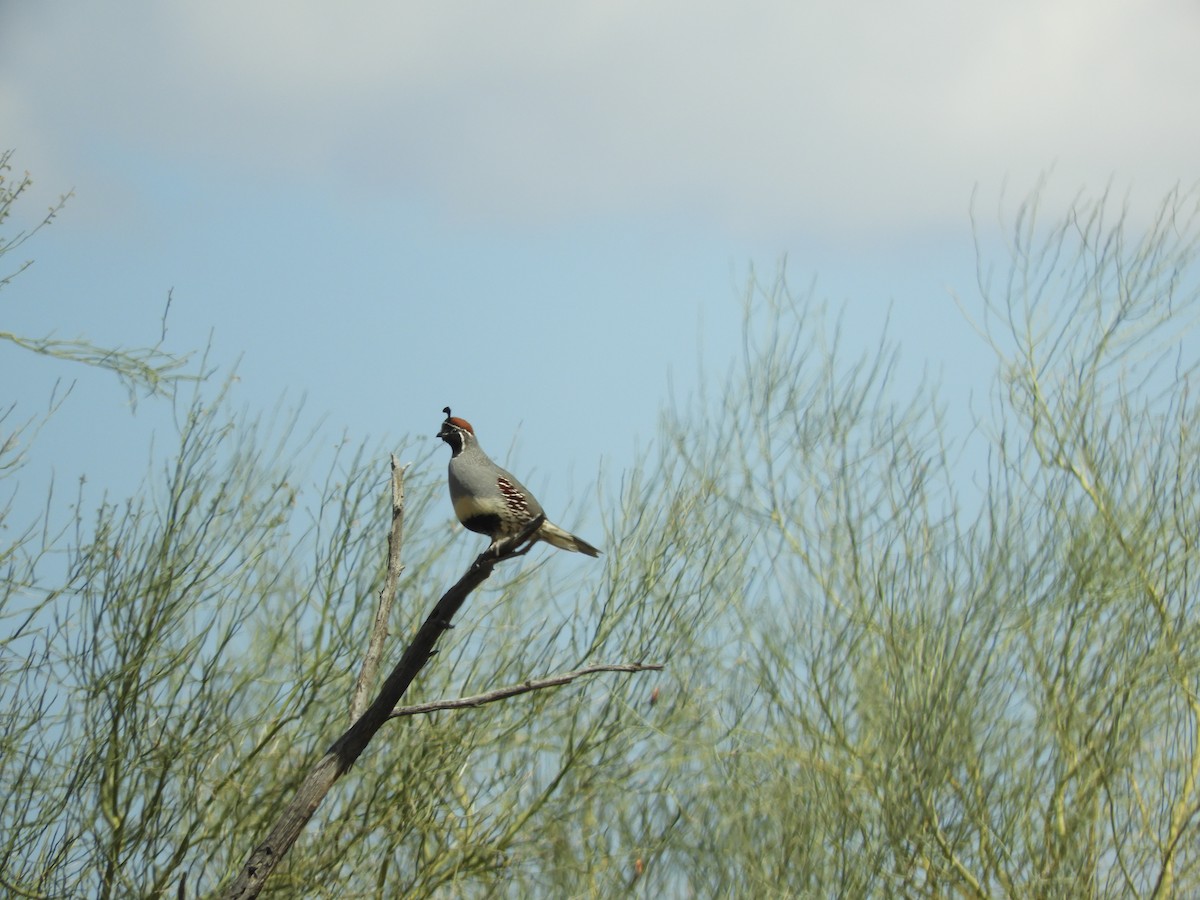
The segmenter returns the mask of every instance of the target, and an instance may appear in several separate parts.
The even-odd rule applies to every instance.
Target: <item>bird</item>
[[[493,462],[480,447],[473,428],[465,419],[452,416],[450,408],[444,407],[446,417],[437,436],[448,444],[452,453],[448,468],[449,492],[457,519],[469,530],[486,535],[492,540],[488,551],[494,551],[501,540],[516,535],[535,518],[544,515],[543,508],[534,496],[510,473]],[[587,542],[545,519],[532,537],[532,541],[541,540],[558,548],[596,557],[602,552]]]

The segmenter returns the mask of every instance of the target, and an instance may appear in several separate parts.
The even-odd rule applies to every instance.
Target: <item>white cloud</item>
[[[879,229],[962,220],[972,184],[996,185],[1005,174],[1024,185],[1053,164],[1064,192],[1116,178],[1155,198],[1169,185],[1199,178],[1200,124],[1191,94],[1200,77],[1200,55],[1191,47],[1200,16],[1186,0],[1077,0],[980,5],[933,0],[912,3],[800,4],[779,1],[732,4],[589,2],[355,3],[220,1],[207,3],[37,4],[7,16],[0,109],[31,165],[47,163],[68,182],[120,152],[230,168],[249,178],[304,177],[356,194],[422,195],[448,216],[522,222],[629,213],[703,216],[733,230]]]

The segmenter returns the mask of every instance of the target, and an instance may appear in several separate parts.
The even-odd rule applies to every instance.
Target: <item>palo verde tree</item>
[[[311,434],[298,434],[295,417],[272,421],[230,411],[230,385],[199,379],[188,396],[169,392],[178,423],[175,448],[149,473],[143,490],[126,502],[76,498],[67,529],[51,532],[43,519],[21,524],[20,539],[5,547],[0,614],[12,630],[3,645],[0,691],[6,722],[0,765],[0,883],[15,896],[150,896],[217,893],[281,815],[324,748],[362,712],[364,688],[354,678],[370,634],[396,635],[384,650],[395,657],[437,597],[435,585],[453,582],[443,554],[455,534],[443,516],[428,518],[429,499],[445,487],[419,451],[405,485],[404,569],[384,549],[392,495],[380,489],[379,454],[347,445],[314,477]],[[656,534],[650,517],[623,538],[643,556],[592,574],[564,576],[532,557],[491,594],[478,594],[471,618],[420,681],[411,701],[467,697],[469,713],[431,708],[397,710],[382,747],[360,761],[344,790],[333,795],[267,885],[269,896],[425,893],[486,884],[517,860],[529,871],[546,863],[544,851],[530,852],[529,834],[587,801],[573,784],[631,775],[645,730],[638,709],[649,690],[628,679],[583,702],[578,686],[544,698],[526,682],[535,674],[553,675],[543,690],[601,670],[614,653],[639,663],[669,649],[700,625],[684,600],[647,603],[664,589],[655,568],[671,566],[678,534]],[[395,590],[400,598],[391,620],[373,626],[375,596]],[[68,356],[61,344],[13,339],[18,348]],[[118,359],[117,374],[132,378],[137,354]],[[500,704],[491,688],[522,700]]]
[[[1197,197],[1178,193],[1148,225],[1137,225],[1105,196],[1051,216],[1031,197],[1008,226],[1008,258],[981,266],[977,298],[959,300],[997,364],[990,405],[961,433],[931,384],[904,390],[892,345],[850,349],[817,302],[791,294],[784,277],[747,288],[741,359],[688,402],[673,407],[638,464],[595,488],[604,515],[603,568],[567,567],[537,553],[501,563],[464,608],[402,703],[321,804],[261,890],[268,897],[648,896],[1188,896],[1199,892],[1200,720],[1192,563],[1200,524],[1196,379]],[[324,458],[295,420],[231,412],[230,387],[205,380],[178,394],[175,444],[128,502],[76,500],[66,532],[4,520],[0,649],[0,880],[14,897],[173,896],[219,896],[291,804],[313,766],[364,707],[358,682],[380,594],[396,593],[378,670],[386,674],[457,572],[447,552],[457,529],[444,506],[443,460],[405,443],[402,570],[386,552],[393,498],[385,449],[347,442]],[[484,702],[529,680],[617,661],[666,663],[654,676],[609,675]]]
[[[1191,390],[1198,374],[1197,194],[1169,195],[1155,219],[1140,227],[1108,197],[1079,201],[1061,217],[1047,217],[1033,196],[1009,225],[1009,259],[998,270],[981,258],[980,301],[961,301],[997,361],[995,388],[973,434],[953,434],[933,388],[897,397],[891,348],[849,357],[814,305],[791,297],[784,282],[754,287],[747,301],[744,359],[725,387],[676,416],[668,430],[692,478],[709,482],[714,516],[727,517],[753,546],[738,611],[741,640],[722,656],[722,688],[708,708],[727,711],[718,721],[697,719],[699,756],[676,757],[675,799],[687,820],[654,868],[655,893],[704,896],[1173,897],[1200,893],[1200,633],[1195,584],[1200,523],[1200,409]]]

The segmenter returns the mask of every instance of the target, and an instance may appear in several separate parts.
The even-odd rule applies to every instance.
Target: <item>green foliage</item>
[[[128,389],[131,401],[136,401],[139,392],[155,395],[172,396],[179,382],[192,380],[196,377],[184,371],[188,360],[168,354],[158,346],[147,348],[124,348],[102,347],[84,338],[59,339],[51,335],[32,337],[0,329],[0,340],[20,349],[61,360],[79,363],[108,371],[118,378]],[[11,174],[13,150],[0,152],[0,227],[12,216],[17,201],[34,184],[28,172],[15,180]],[[62,196],[36,223],[7,237],[0,233],[0,260],[17,249],[54,220],[70,199],[71,193]],[[9,271],[0,270],[0,291],[33,263],[28,258]],[[7,449],[6,445],[0,448],[0,455]],[[167,309],[171,303],[168,294]]]
[[[265,890],[272,897],[651,896],[1189,896],[1200,892],[1200,712],[1193,556],[1200,525],[1195,333],[1195,198],[1172,196],[1142,235],[1101,200],[1079,204],[1057,224],[1040,225],[1034,200],[1019,211],[1000,289],[983,279],[977,319],[999,372],[989,409],[969,436],[951,432],[932,385],[903,396],[891,346],[851,355],[819,304],[791,295],[782,277],[746,292],[743,355],[729,374],[665,417],[659,439],[636,467],[596,489],[606,531],[603,568],[544,551],[503,567],[471,601],[414,687],[413,702],[469,694],[594,662],[663,661],[661,675],[605,676],[487,706],[392,722],[330,795]],[[186,874],[189,896],[213,894],[264,834],[311,763],[343,729],[384,566],[387,454],[345,443],[316,477],[313,435],[231,414],[227,391],[202,382],[179,412],[178,445],[134,501],[75,505],[74,527],[57,536],[38,523],[0,551],[0,709],[0,883],[15,896],[171,896]],[[388,657],[392,660],[456,572],[441,460],[419,455],[407,476],[405,564]]]
[[[730,667],[722,696],[746,699],[735,730],[713,729],[703,745],[723,749],[728,780],[709,779],[679,805],[698,814],[679,894],[760,896],[1189,896],[1200,890],[1197,832],[1200,714],[1196,691],[1195,535],[1199,534],[1197,408],[1190,400],[1197,360],[1192,327],[1197,310],[1195,197],[1172,197],[1144,236],[1106,221],[1109,203],[1078,204],[1056,227],[1038,228],[1032,201],[1015,222],[1010,276],[999,294],[982,282],[984,336],[997,355],[1000,374],[991,413],[963,452],[953,450],[932,391],[900,404],[891,397],[889,352],[843,363],[812,305],[791,301],[781,283],[759,291],[748,303],[744,368],[713,406],[702,434],[688,427],[699,415],[691,410],[672,427],[692,473],[723,473],[718,514],[738,518],[756,545],[750,568],[766,574],[741,612],[753,624],[744,644],[747,666]],[[982,490],[962,501],[963,463],[973,449]]]

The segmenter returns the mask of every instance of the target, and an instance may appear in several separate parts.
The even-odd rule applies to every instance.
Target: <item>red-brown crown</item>
[[[459,417],[452,417],[450,407],[445,407],[443,410],[447,417],[445,422],[468,432],[474,434],[473,427],[466,420]]]

